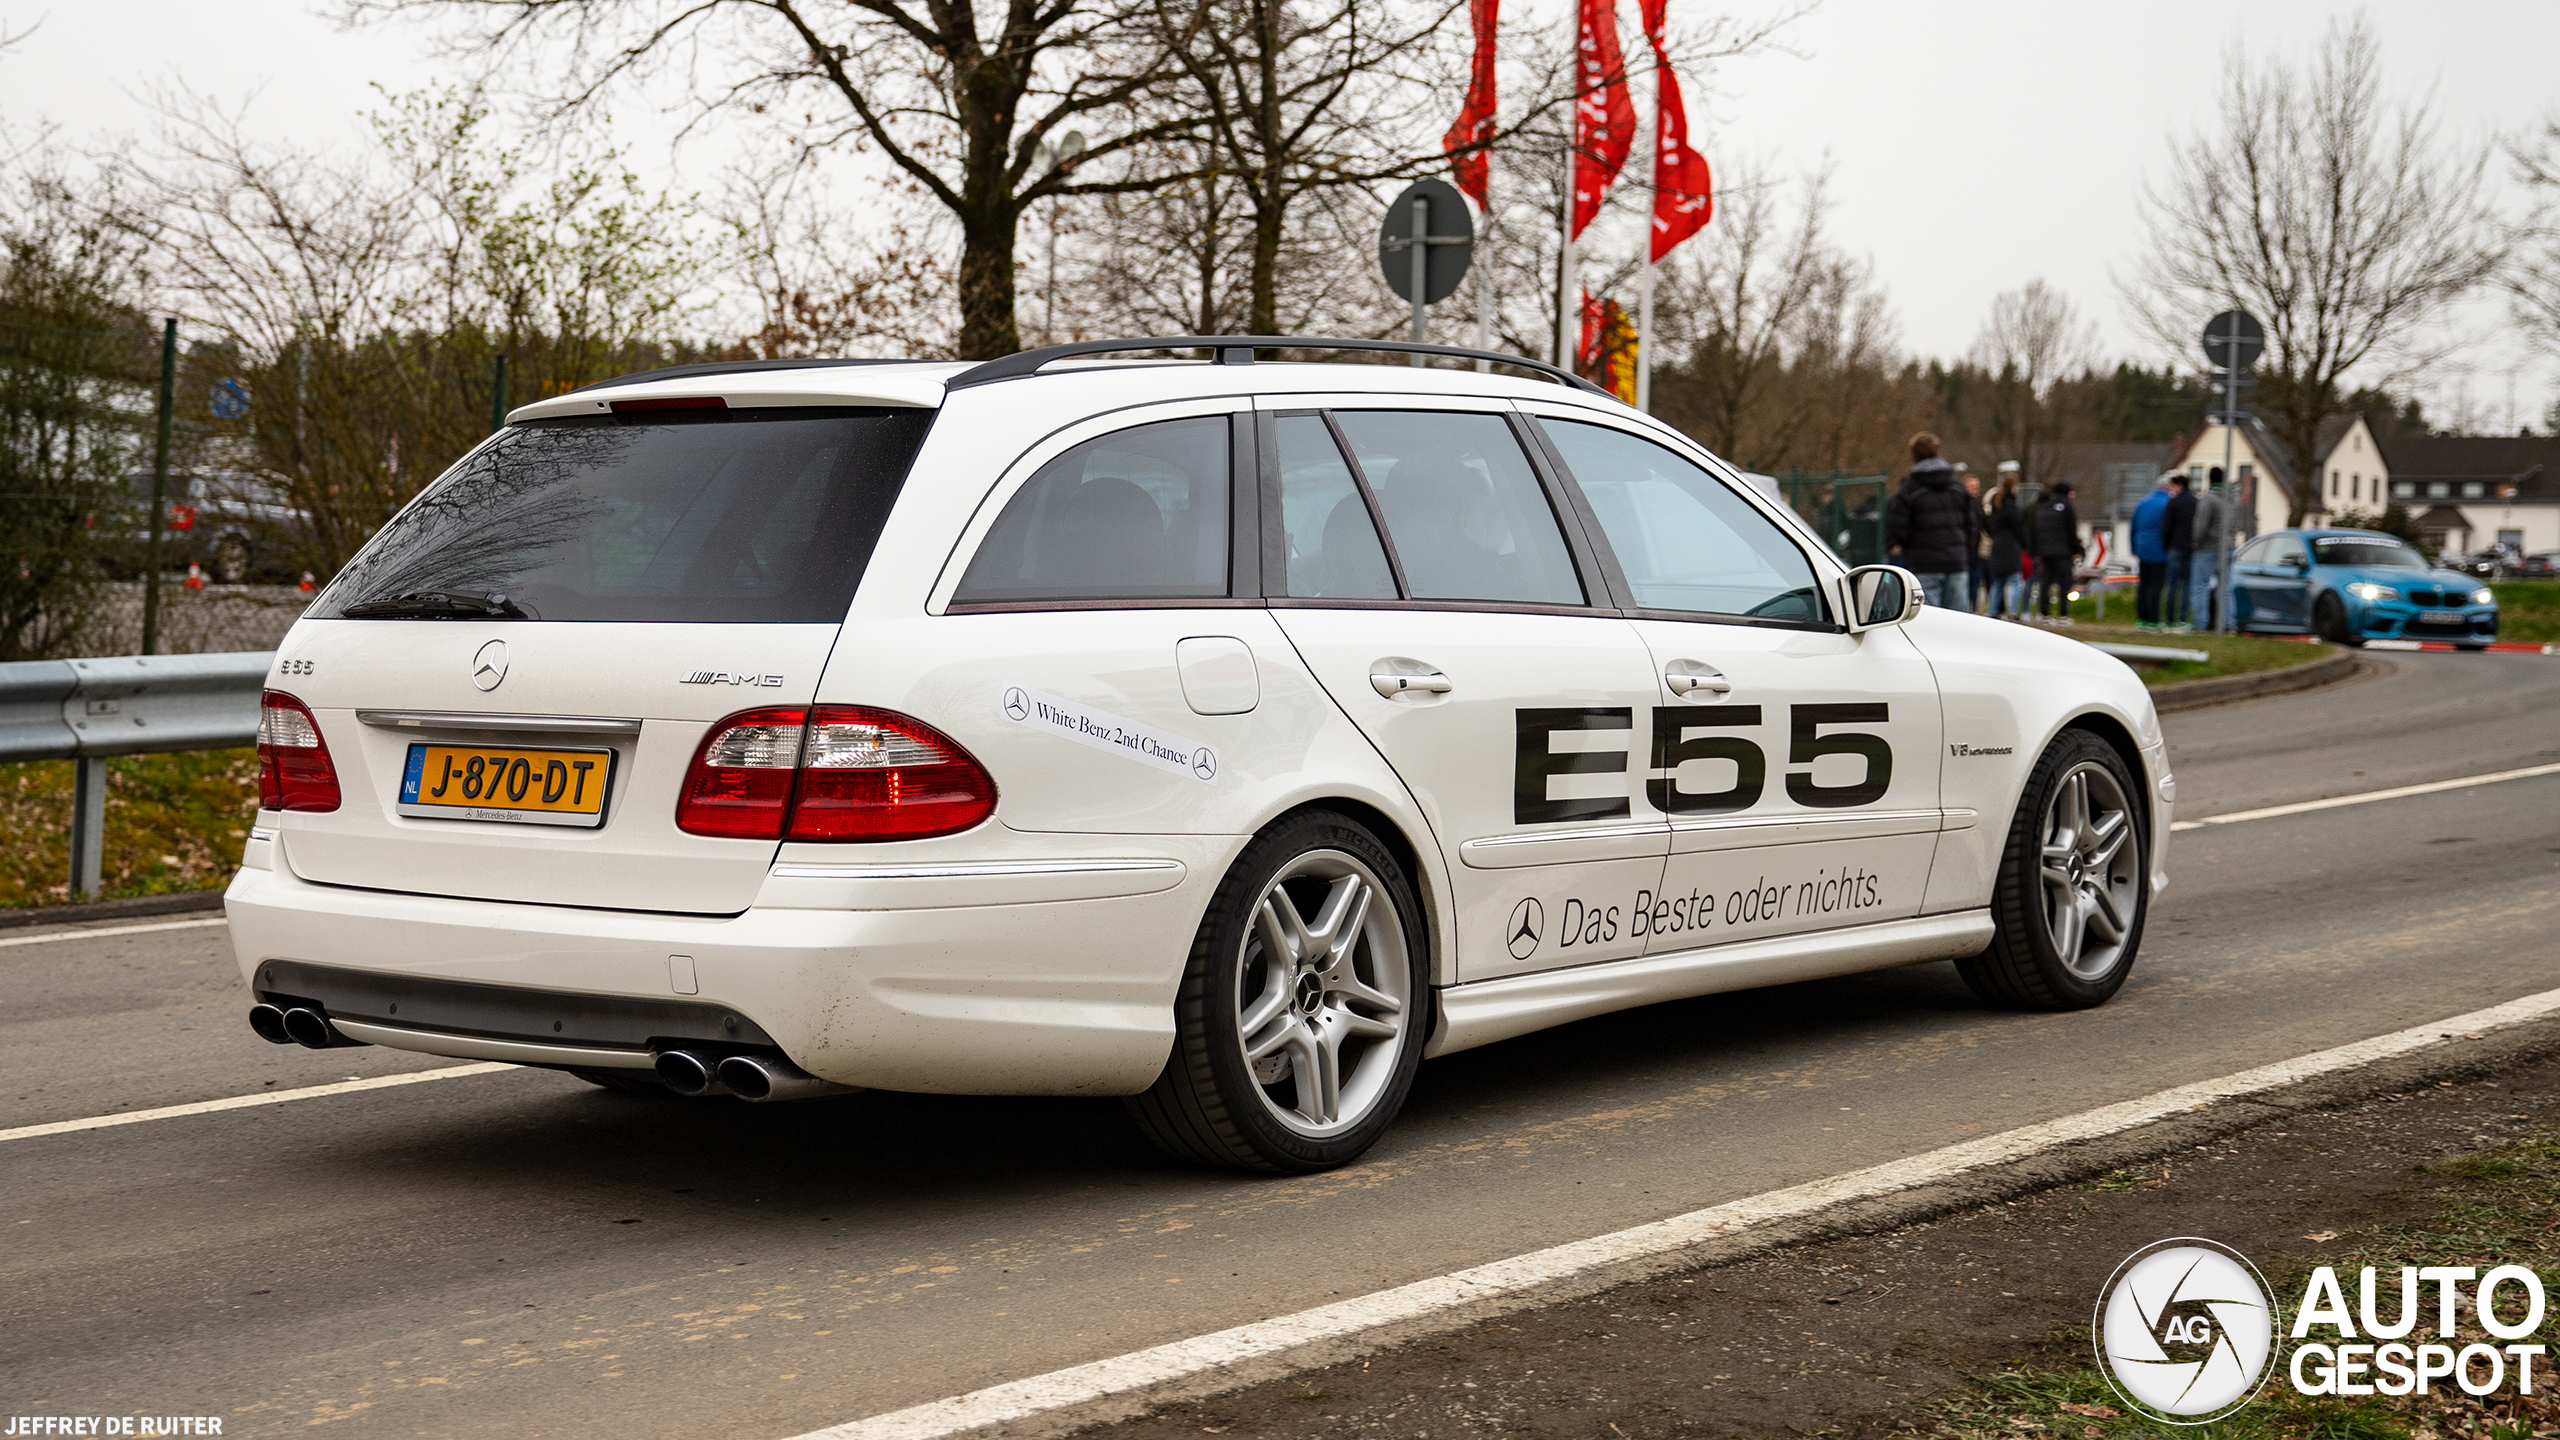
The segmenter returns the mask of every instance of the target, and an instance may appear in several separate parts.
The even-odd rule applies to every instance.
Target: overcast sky
[[[2226,46],[2307,48],[2342,7],[2319,0],[2154,0],[2136,5],[1979,0],[1830,0],[1785,36],[1796,55],[1760,54],[1691,79],[1695,137],[1709,157],[1762,154],[1791,169],[1833,163],[1837,238],[1872,257],[1901,317],[1904,344],[1923,354],[1956,355],[1972,341],[1991,296],[2041,274],[2075,297],[2115,351],[2137,353],[2110,279],[2136,254],[2140,178],[2161,172],[2169,135],[2210,116]],[[82,141],[149,130],[142,92],[171,79],[227,101],[255,93],[252,128],[307,141],[354,141],[354,114],[377,103],[369,81],[402,90],[444,79],[421,30],[404,24],[344,30],[309,0],[0,0],[0,30],[37,29],[0,58],[0,118],[18,126],[47,119]],[[2387,0],[2366,8],[2383,39],[2389,83],[2412,94],[2433,87],[2449,138],[2474,139],[2521,127],[2560,101],[2550,65],[2560,50],[2560,3],[2538,0]],[[2503,422],[2512,374],[2519,418],[2537,421],[2554,399],[2553,367],[2514,348],[2489,304],[2476,307],[2468,398],[2484,422]],[[648,168],[665,175],[662,130],[625,105],[625,121]],[[683,188],[710,188],[709,155],[684,157],[672,178]],[[1554,0],[1512,0],[1511,13],[1565,13]],[[1675,18],[1706,0],[1672,0]],[[2456,398],[2448,383],[2433,407],[2440,412]]]

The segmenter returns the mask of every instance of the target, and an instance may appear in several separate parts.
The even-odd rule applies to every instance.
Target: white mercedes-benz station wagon
[[[1844,568],[1805,524],[1678,433],[1552,366],[1381,342],[1192,337],[1054,347],[988,363],[762,362],[640,374],[528,405],[385,525],[279,647],[259,727],[264,804],[226,906],[258,1033],[281,1044],[373,1045],[558,1068],[614,1089],[775,1101],[855,1090],[1124,1097],[1144,1131],[1179,1156],[1270,1171],[1315,1171],[1359,1156],[1394,1118],[1423,1059],[1638,1004],[1948,958],[1988,1001],[2049,1009],[2099,1004],[2123,983],[2163,870],[2173,788],[2154,707],[2124,664],[2063,638],[1920,605],[1905,571]],[[1415,352],[1480,368],[1274,361],[1308,350]]]

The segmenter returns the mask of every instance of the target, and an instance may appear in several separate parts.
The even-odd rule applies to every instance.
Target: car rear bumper
[[[752,909],[726,918],[463,900],[313,884],[255,857],[237,873],[225,899],[236,956],[251,989],[341,1005],[366,1034],[403,1048],[462,1057],[637,1069],[655,1041],[687,1039],[776,1048],[814,1076],[848,1086],[946,1093],[1127,1095],[1152,1083],[1171,1050],[1174,996],[1200,914],[1241,837],[1049,836],[1045,840],[1110,846],[1111,855],[979,865],[778,866]]]

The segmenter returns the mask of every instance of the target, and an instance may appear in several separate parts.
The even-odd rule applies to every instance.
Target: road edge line
[[[2311,813],[2332,809],[2560,773],[2560,762],[2440,781],[2353,794],[2173,822],[2172,833],[2225,824]]]
[[[792,1440],[942,1440],[1115,1401],[1125,1402],[1209,1372],[1256,1365],[1256,1373],[1238,1383],[1271,1378],[1270,1363],[1282,1355],[1437,1315],[1459,1313],[1587,1277],[1596,1271],[1632,1268],[1768,1225],[1941,1182],[2071,1144],[2105,1138],[2194,1111],[2560,1014],[2560,990],[2550,990],[2502,1004],[1878,1165],[1453,1272],[1349,1300],[1066,1368],[804,1433]],[[1075,1421],[1078,1427],[1107,1418],[1095,1415]]]
[[[228,924],[226,917],[54,931],[39,935],[0,937],[0,948],[82,939],[99,938],[218,926]]]
[[[521,1067],[503,1062],[481,1062],[452,1067],[340,1082],[261,1094],[236,1096],[192,1103],[0,1130],[0,1142],[79,1132],[185,1116],[272,1105],[298,1100],[499,1072]]]

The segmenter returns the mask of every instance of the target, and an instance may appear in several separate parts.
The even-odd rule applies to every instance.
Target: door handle
[[[1667,688],[1675,695],[1685,697],[1701,691],[1720,697],[1732,691],[1732,683],[1711,666],[1691,660],[1674,660],[1665,667],[1664,680]]]
[[[1452,683],[1444,673],[1434,671],[1422,674],[1372,673],[1369,678],[1373,688],[1383,697],[1394,698],[1411,690],[1443,695],[1452,689]]]

